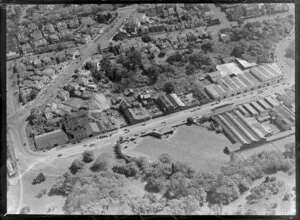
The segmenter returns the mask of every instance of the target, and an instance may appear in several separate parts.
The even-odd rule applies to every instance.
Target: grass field
[[[264,151],[264,150],[267,151],[278,150],[276,151],[284,152],[285,150],[285,144],[293,142],[295,142],[295,135],[292,135],[287,137],[268,143],[267,143],[257,147],[251,148],[241,151],[238,153],[242,158],[246,159],[252,155],[256,153],[258,153]]]
[[[95,97],[96,104],[97,104],[100,110],[105,110],[109,108],[110,108],[110,106],[106,98],[103,94],[96,94]]]
[[[168,153],[176,161],[186,162],[188,164],[193,168],[197,170],[212,172],[218,172],[219,168],[229,161],[230,158],[223,153],[223,149],[225,145],[230,145],[229,140],[222,134],[217,134],[214,132],[195,126],[181,126],[176,132],[173,136],[166,140],[161,140],[149,137],[144,138],[138,146],[133,150],[137,153],[145,154],[150,156],[154,159],[161,154]]]

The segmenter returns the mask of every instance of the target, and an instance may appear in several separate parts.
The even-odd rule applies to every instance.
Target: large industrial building
[[[260,65],[256,65],[242,62],[244,61],[236,58],[237,62],[227,63],[221,65],[217,65],[216,67],[218,71],[213,72],[206,75],[211,84],[204,87],[206,92],[210,98],[218,100],[250,91],[274,84],[279,82],[283,79],[283,75],[275,63],[271,64],[265,63]]]
[[[287,106],[283,103],[279,103],[276,99],[270,96],[263,99],[255,100],[251,102],[235,106],[231,104],[224,105],[213,110],[212,113],[212,117],[223,129],[227,137],[234,143],[239,143],[243,145],[248,145],[266,140],[268,136],[292,129],[295,124],[295,114],[292,109]]]
[[[56,146],[64,144],[68,142],[68,136],[60,129],[58,129],[53,131],[39,135],[34,138],[37,150],[48,149],[53,147]]]

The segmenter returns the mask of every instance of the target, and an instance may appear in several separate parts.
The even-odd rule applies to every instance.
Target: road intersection
[[[113,146],[120,136],[129,137],[140,136],[142,132],[151,132],[154,128],[158,130],[167,127],[171,127],[182,123],[189,117],[200,117],[216,107],[231,102],[238,104],[253,100],[253,99],[273,94],[289,87],[293,80],[289,77],[287,79],[288,84],[279,83],[278,86],[272,85],[262,89],[264,91],[259,94],[255,91],[250,92],[240,95],[222,100],[219,104],[212,105],[212,103],[207,104],[200,107],[196,107],[178,112],[158,118],[149,120],[142,126],[138,124],[119,129],[108,133],[106,138],[98,139],[95,137],[87,139],[78,144],[73,145],[69,145],[64,148],[55,149],[45,152],[35,152],[30,149],[28,141],[26,137],[25,130],[26,125],[25,120],[30,115],[31,109],[44,104],[55,98],[55,91],[70,78],[74,71],[82,64],[71,61],[53,84],[47,87],[46,93],[41,93],[35,100],[25,107],[16,111],[16,113],[8,118],[9,126],[8,138],[11,149],[13,149],[18,159],[17,167],[18,173],[14,179],[11,179],[12,184],[20,184],[20,190],[19,204],[14,213],[19,213],[23,198],[23,192],[22,177],[28,173],[33,167],[37,166],[41,163],[50,163],[58,159],[67,158],[74,155],[80,154],[87,149],[84,145],[94,144],[94,146],[87,148],[92,150],[108,146]],[[135,9],[135,7],[118,11],[120,18],[114,22],[113,27],[102,33],[97,40],[80,51],[82,60],[86,60],[94,53],[96,48],[95,44],[101,41],[101,46],[104,48],[109,46],[109,39],[121,25],[123,21],[131,15]],[[288,36],[278,44],[275,51],[275,59],[281,69],[285,74],[289,76],[294,74],[286,74],[286,72],[292,73],[289,68],[283,61],[283,52],[288,45]],[[294,31],[290,35],[294,39]],[[128,129],[131,131],[126,133],[124,129]],[[57,157],[59,153],[63,156]]]

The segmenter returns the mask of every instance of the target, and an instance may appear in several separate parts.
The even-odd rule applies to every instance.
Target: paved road
[[[288,47],[292,40],[295,40],[295,31],[293,30],[290,34],[277,45],[274,55],[275,60],[277,63],[282,72],[286,75],[287,80],[291,83],[295,83],[295,66],[293,67],[287,64],[285,56],[285,51],[287,47]]]
[[[22,176],[29,172],[32,168],[40,163],[49,163],[50,160],[56,159],[57,153],[55,152],[49,155],[44,155],[34,152],[29,149],[29,144],[25,133],[26,119],[30,114],[31,109],[35,107],[40,106],[51,101],[56,95],[56,91],[60,86],[65,84],[69,80],[71,76],[74,72],[76,68],[80,67],[83,64],[72,61],[62,72],[56,80],[52,84],[45,87],[35,100],[17,111],[16,114],[9,116],[8,119],[10,133],[8,133],[9,144],[14,152],[18,159],[17,166],[17,170],[18,172],[15,178],[10,179],[11,183],[19,186],[20,196],[18,199],[19,203],[17,209],[14,208],[10,209],[12,213],[19,213],[23,199],[23,183]],[[122,23],[124,19],[130,16],[135,9],[134,7],[124,10],[119,12],[120,19],[116,20],[113,25],[113,28],[110,29],[99,38],[99,40],[104,46],[102,47],[108,46],[109,44],[108,40]],[[92,44],[81,50],[81,54],[82,60],[86,60],[88,58],[94,53],[96,48],[95,44]],[[74,154],[73,149],[69,148],[70,149],[65,149],[64,156],[66,157]],[[22,145],[26,142],[26,146]],[[47,91],[44,94],[43,91]],[[107,144],[111,144],[109,141]]]
[[[41,104],[49,101],[49,99],[53,98],[54,91],[66,80],[67,80],[78,66],[80,65],[72,62],[63,75],[52,85],[50,87],[44,97],[43,95],[30,105],[30,108],[22,110],[18,116],[12,117],[10,118],[11,134],[9,137],[16,152],[16,155],[19,160],[18,168],[20,172],[19,173],[18,183],[22,190],[22,176],[29,172],[31,168],[41,163],[48,163],[56,159],[58,154],[62,153],[62,158],[82,153],[86,148],[83,144],[95,143],[95,146],[91,148],[93,149],[106,146],[112,146],[121,135],[126,137],[138,135],[143,131],[150,131],[154,129],[160,129],[169,126],[178,125],[176,124],[181,123],[188,117],[196,117],[208,112],[213,108],[224,103],[233,101],[237,104],[252,100],[259,95],[255,92],[250,93],[222,100],[220,104],[213,106],[210,104],[195,108],[186,110],[148,121],[144,127],[139,124],[130,126],[126,128],[122,128],[117,131],[111,133],[111,137],[103,139],[97,139],[93,138],[83,141],[82,143],[58,150],[54,149],[47,152],[32,152],[28,149],[23,147],[23,143],[27,143],[27,147],[29,146],[25,135],[25,120],[30,113],[30,109]],[[101,44],[108,45],[108,41],[111,36],[118,26],[122,24],[122,19],[118,19],[115,24],[116,28],[109,30],[100,39]],[[290,86],[281,84],[277,87],[272,87],[266,88],[259,96],[270,95]],[[81,51],[83,59],[84,60],[90,56],[95,49],[95,45],[91,45]],[[128,9],[129,10],[124,10],[124,17],[130,17],[132,11]],[[130,129],[130,133],[125,133],[124,129]],[[20,195],[20,205],[22,200],[22,195]],[[165,120],[165,124],[161,123]]]
[[[41,155],[55,157],[60,153],[64,155],[66,153],[78,154],[82,153],[85,148],[84,145],[88,145],[94,143],[96,147],[100,147],[109,145],[113,145],[118,140],[119,136],[128,137],[132,137],[136,135],[140,135],[144,131],[148,132],[153,130],[154,128],[158,130],[165,127],[172,126],[180,124],[184,121],[189,117],[200,117],[204,114],[208,113],[212,109],[223,104],[228,103],[234,102],[236,105],[250,101],[266,96],[275,94],[277,92],[284,91],[284,89],[290,87],[290,85],[286,83],[280,83],[266,88],[259,89],[263,91],[263,92],[259,94],[255,91],[250,92],[237,96],[224,99],[218,104],[214,105],[210,103],[199,107],[196,107],[178,112],[158,118],[147,121],[144,126],[140,124],[125,127],[113,132],[108,132],[108,137],[111,133],[111,136],[103,139],[98,139],[95,137],[84,140],[82,143],[74,145],[70,145],[70,147],[59,149],[54,149],[50,151],[36,153]],[[125,133],[125,129],[129,129],[131,131],[129,133]],[[162,124],[163,120],[166,123]]]

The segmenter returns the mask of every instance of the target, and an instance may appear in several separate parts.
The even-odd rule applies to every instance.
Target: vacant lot
[[[218,172],[220,167],[229,161],[229,156],[227,156],[223,153],[223,149],[225,145],[230,145],[229,140],[222,134],[217,134],[214,132],[195,126],[181,126],[176,132],[173,136],[166,140],[161,140],[149,137],[144,138],[138,146],[133,150],[137,153],[145,154],[150,156],[154,159],[161,154],[167,153],[173,157],[175,161],[185,162],[193,168],[197,170],[212,172]]]
[[[109,104],[106,98],[103,94],[96,94],[95,97],[96,104],[97,104],[100,110],[105,110],[109,108],[110,108]]]

